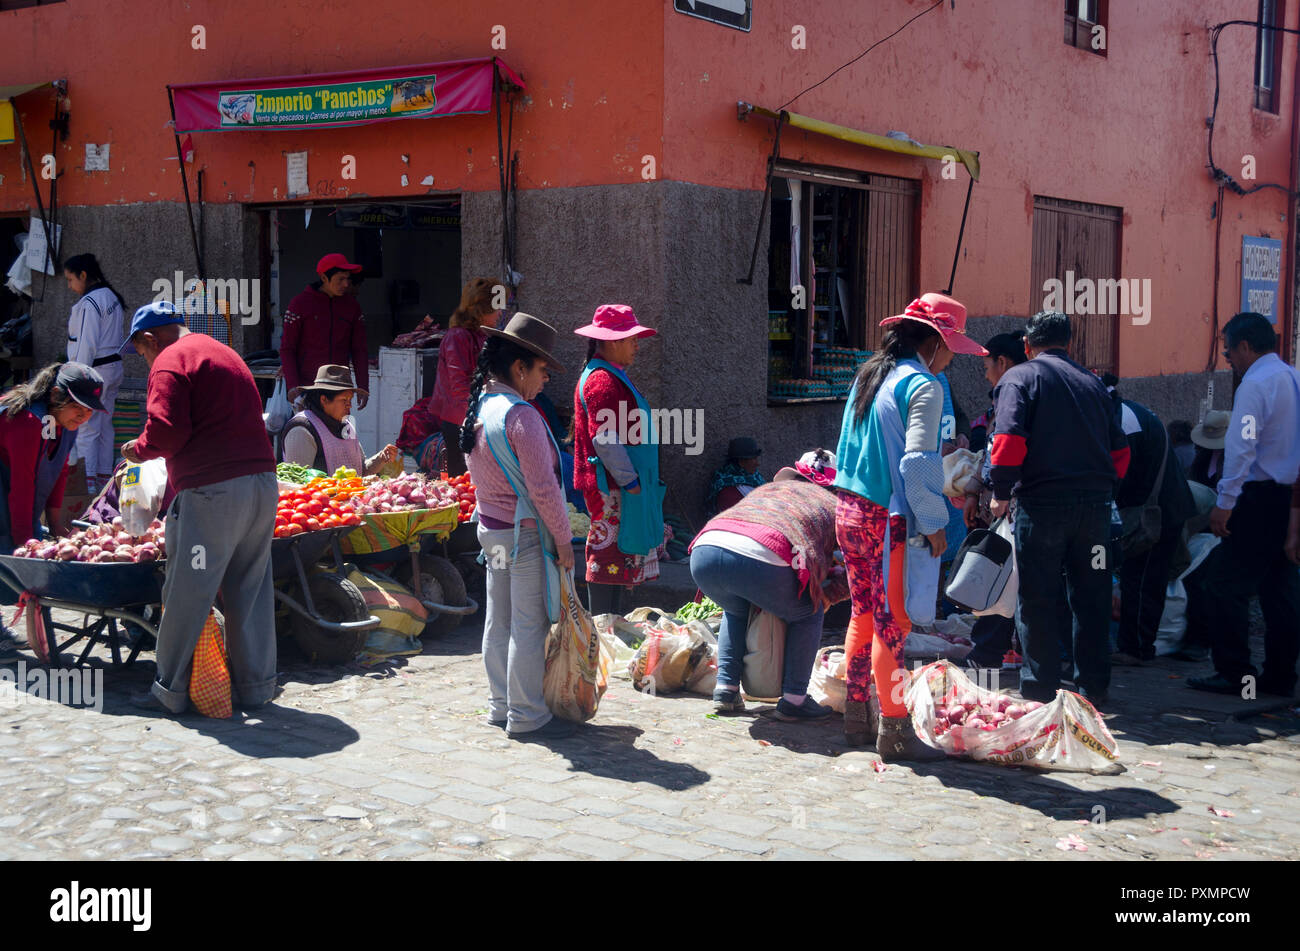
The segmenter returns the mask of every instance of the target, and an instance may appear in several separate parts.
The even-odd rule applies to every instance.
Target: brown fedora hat
[[[551,353],[557,338],[557,332],[554,327],[538,318],[520,311],[514,315],[503,329],[482,327],[487,334],[505,338],[521,346],[544,359],[549,366],[557,373],[565,372],[564,368]]]
[[[356,386],[350,369],[344,366],[327,364],[318,368],[316,378],[312,383],[301,386],[300,391],[317,390],[340,392],[350,390],[367,393]]]

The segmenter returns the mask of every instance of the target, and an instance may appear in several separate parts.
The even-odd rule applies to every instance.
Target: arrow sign
[[[747,32],[750,30],[752,17],[751,0],[674,0],[674,9],[683,14]]]

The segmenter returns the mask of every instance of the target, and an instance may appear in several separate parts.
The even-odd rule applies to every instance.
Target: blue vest
[[[490,451],[507,478],[517,498],[514,520],[514,548],[511,554],[512,563],[517,556],[521,521],[527,518],[534,518],[542,543],[547,613],[551,624],[559,620],[561,603],[560,572],[557,555],[557,543],[570,544],[570,539],[557,540],[553,538],[544,521],[537,512],[528,495],[519,459],[509,443],[506,431],[506,419],[509,412],[515,405],[524,405],[535,411],[533,407],[517,395],[510,393],[492,393],[481,396],[478,406],[478,416]],[[548,436],[559,458],[559,451],[549,427],[545,426]]]
[[[620,522],[617,539],[617,548],[625,554],[643,556],[659,547],[664,539],[663,501],[667,487],[659,479],[658,443],[649,404],[627,377],[623,371],[598,358],[589,360],[578,381],[578,395],[585,414],[587,407],[583,391],[588,376],[596,369],[603,369],[624,383],[633,394],[641,415],[643,440],[639,445],[624,445],[639,481],[641,490],[637,495],[624,491],[620,495]],[[610,493],[605,467],[594,454],[587,460],[596,468],[598,489],[603,494]]]
[[[0,462],[0,488],[3,492],[4,504],[0,506],[0,553],[9,554],[17,546],[12,536],[8,501],[9,490],[13,479],[31,477],[35,480],[34,505],[32,523],[34,531],[39,535],[39,523],[49,498],[61,474],[69,454],[75,443],[75,433],[56,426],[55,446],[52,459],[49,450],[50,440],[42,439],[35,474],[12,473],[6,465]],[[44,403],[33,403],[27,410],[43,424],[49,409]]]

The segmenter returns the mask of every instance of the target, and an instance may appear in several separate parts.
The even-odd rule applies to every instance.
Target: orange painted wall
[[[69,0],[50,6],[0,13],[0,85],[64,76],[70,83],[71,135],[59,148],[61,204],[86,205],[181,200],[165,83],[309,73],[500,54],[530,85],[514,123],[522,189],[642,183],[642,155],[656,156],[659,178],[741,189],[761,189],[773,125],[765,120],[736,121],[737,98],[775,108],[926,8],[930,0],[756,0],[753,32],[743,33],[674,13],[668,0],[559,0],[425,4],[380,0],[361,6],[336,0],[156,4],[147,0]],[[1155,300],[1152,324],[1121,330],[1121,372],[1138,375],[1199,370],[1210,348],[1215,190],[1205,171],[1206,128],[1213,88],[1207,26],[1231,18],[1254,18],[1256,1],[1112,2],[1106,59],[1064,46],[1059,2],[1052,0],[957,0],[955,10],[945,3],[789,107],[806,114],[874,132],[902,129],[918,140],[981,150],[984,176],[976,189],[954,290],[974,314],[1030,313],[1042,304],[1028,288],[1033,194],[1120,206],[1125,210],[1122,277],[1151,278]],[[401,121],[351,129],[195,134],[196,168],[205,167],[209,202],[265,202],[284,199],[284,152],[307,149],[315,198],[396,197],[498,188],[495,122],[487,116]],[[1240,177],[1242,154],[1256,156],[1258,181],[1288,182],[1296,39],[1283,40],[1280,116],[1252,110],[1253,30],[1233,27],[1219,44],[1223,83],[1215,141],[1218,164]],[[788,158],[917,178],[923,182],[921,262],[923,288],[946,285],[967,182],[940,179],[938,165],[788,131],[782,153]],[[1285,196],[1268,191],[1226,200],[1221,252],[1220,320],[1236,312],[1241,234],[1287,235]],[[14,146],[0,148],[0,214],[34,207]],[[49,97],[36,92],[18,101],[37,154],[48,150]],[[86,142],[112,144],[110,173],[81,171]],[[339,162],[346,153],[357,157],[358,179],[342,181]],[[207,50],[191,49],[192,25],[207,26]],[[790,48],[794,25],[807,27],[807,50]],[[506,27],[506,49],[492,50],[492,29]],[[1287,25],[1300,25],[1300,1],[1288,4]]]
[[[158,3],[148,0],[71,0],[50,6],[0,13],[0,85],[61,77],[69,79],[72,135],[58,150],[59,163],[70,170],[60,181],[59,202],[69,206],[182,199],[165,84],[314,73],[498,55],[523,76],[529,90],[514,119],[514,144],[521,155],[520,188],[641,182],[641,155],[661,153],[663,8],[658,3],[555,0],[535,4],[497,0],[435,4],[374,0],[365,4],[325,0]],[[309,150],[309,176],[318,198],[355,196],[418,197],[427,190],[417,183],[431,173],[436,192],[497,190],[496,121],[489,115],[392,122],[353,128],[276,132],[195,133],[195,168],[204,167],[211,201],[266,202],[285,198],[284,151]],[[0,148],[0,213],[32,206],[31,186],[21,180],[17,145]],[[49,90],[18,99],[35,153],[49,151]],[[111,144],[111,173],[81,172],[86,142]],[[357,156],[357,180],[340,179],[342,155]],[[191,28],[206,25],[206,51],[191,49]],[[493,27],[505,26],[505,50],[492,49]],[[97,36],[92,55],[85,43]]]
[[[1229,19],[1255,19],[1256,0],[1210,0],[1194,3],[1112,2],[1106,58],[1065,46],[1061,4],[1055,0],[957,0],[954,11],[947,1],[786,109],[869,132],[905,131],[917,141],[980,150],[983,174],[974,195],[953,291],[974,314],[1030,314],[1042,305],[1028,287],[1034,194],[1123,207],[1122,276],[1152,279],[1153,310],[1149,326],[1121,325],[1120,366],[1125,376],[1200,370],[1209,352],[1216,189],[1206,170],[1206,127],[1213,91],[1208,26]],[[760,189],[775,128],[769,119],[736,120],[737,98],[774,110],[933,3],[929,0],[816,3],[772,0],[756,4],[750,35],[674,14],[665,19],[666,175],[704,184]],[[1253,109],[1254,29],[1234,26],[1219,41],[1222,84],[1215,141],[1216,163],[1239,179],[1246,153],[1256,156],[1258,180],[1288,184],[1296,38],[1283,40],[1280,116],[1272,117]],[[784,158],[921,179],[922,185],[921,288],[946,287],[967,187],[966,173],[945,181],[938,162],[894,156],[787,128],[781,145]],[[1274,189],[1243,198],[1228,194],[1222,234],[1221,322],[1238,310],[1241,234],[1286,238],[1286,196]],[[796,25],[806,27],[806,51],[791,48]],[[1287,3],[1287,26],[1300,25],[1300,3]]]

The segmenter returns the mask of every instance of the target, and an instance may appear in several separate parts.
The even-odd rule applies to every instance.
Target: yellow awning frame
[[[859,130],[795,113],[773,111],[741,100],[737,104],[738,119],[743,121],[751,114],[765,117],[807,131],[875,149],[924,158],[939,160],[956,158],[961,161],[975,182],[980,178],[980,161],[978,151],[942,146],[927,146]]]

